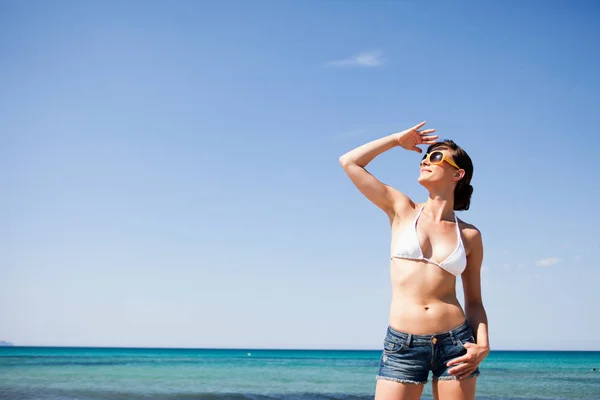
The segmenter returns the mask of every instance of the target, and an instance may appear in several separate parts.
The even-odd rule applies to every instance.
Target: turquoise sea
[[[95,399],[172,399],[255,400],[278,399],[289,400],[332,399],[364,400],[373,398],[380,351],[217,349],[70,348],[47,347],[0,347],[0,399],[88,400]],[[481,375],[478,379],[477,399],[486,400],[532,399],[543,400],[600,399],[600,371],[591,371],[594,367],[600,370],[600,352],[538,351],[492,351],[480,366]],[[425,387],[422,399],[431,399],[431,380]]]

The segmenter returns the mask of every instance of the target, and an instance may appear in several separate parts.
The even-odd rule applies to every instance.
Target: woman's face
[[[422,185],[433,184],[454,184],[464,176],[464,170],[459,169],[450,164],[454,162],[453,158],[453,151],[445,147],[441,146],[433,149],[429,154],[429,159],[426,153],[420,163],[420,172],[418,180]]]

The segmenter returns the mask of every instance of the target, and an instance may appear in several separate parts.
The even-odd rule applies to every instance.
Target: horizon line
[[[233,347],[160,347],[118,346],[73,346],[51,345],[9,345],[7,346],[0,346],[0,349],[7,348],[70,348],[115,349],[128,349],[151,350],[228,350],[251,351],[351,351],[372,352],[374,351],[381,352],[383,349],[346,349],[324,348],[255,348]],[[489,352],[500,351],[512,352],[522,351],[535,352],[549,351],[562,352],[600,352],[600,349],[595,350],[575,349],[496,349]]]

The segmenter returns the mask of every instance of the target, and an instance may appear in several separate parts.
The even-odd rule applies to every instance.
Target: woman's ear
[[[464,169],[458,169],[460,170],[456,170],[454,175],[453,180],[458,182],[459,181],[464,177],[466,172],[465,171]]]

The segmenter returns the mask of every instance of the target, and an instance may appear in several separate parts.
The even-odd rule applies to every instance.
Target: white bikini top
[[[413,260],[422,260],[434,264],[456,276],[460,275],[466,267],[467,261],[466,254],[461,237],[458,221],[456,215],[454,215],[458,240],[457,246],[453,252],[443,261],[439,263],[424,257],[417,233],[417,222],[424,206],[418,212],[413,225],[413,229],[407,228],[402,231],[398,235],[391,258],[397,258]]]

